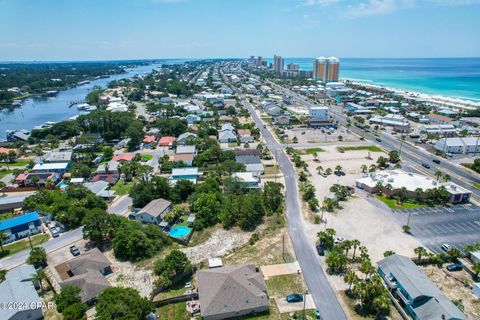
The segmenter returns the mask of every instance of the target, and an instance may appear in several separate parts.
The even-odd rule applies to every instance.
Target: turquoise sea
[[[480,58],[366,58],[340,58],[340,78],[360,81],[368,83],[403,89],[425,93],[465,99],[476,101],[480,101]],[[313,70],[313,58],[285,58],[285,66],[291,62],[299,64],[301,70]]]

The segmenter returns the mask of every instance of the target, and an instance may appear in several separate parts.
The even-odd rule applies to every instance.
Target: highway
[[[309,291],[313,298],[316,306],[324,319],[334,320],[347,319],[345,314],[337,299],[337,298],[328,281],[318,259],[314,248],[314,244],[310,243],[305,235],[305,231],[303,225],[303,218],[299,201],[299,196],[295,171],[292,165],[284,152],[283,146],[277,142],[270,132],[264,128],[264,124],[248,101],[244,97],[241,102],[248,110],[256,124],[262,131],[262,134],[271,151],[276,154],[278,163],[283,173],[285,180],[288,229],[295,253],[300,266]]]
[[[403,160],[412,164],[411,167],[419,173],[433,175],[437,170],[445,174],[450,175],[451,181],[471,191],[475,199],[480,201],[480,190],[472,186],[480,182],[480,177],[479,175],[451,162],[446,159],[438,157],[416,147],[406,142],[403,143],[393,136],[389,134],[378,132],[378,137],[369,132],[363,132],[365,131],[352,125],[349,130],[363,137],[367,140],[379,145],[388,151],[401,149],[400,155]],[[286,94],[291,96],[305,105],[310,106],[315,106],[309,99],[290,90],[270,82],[274,88],[282,91]],[[339,124],[345,125],[348,118],[344,113],[334,111],[332,106],[329,107]],[[440,160],[440,164],[433,163],[431,159],[436,159]],[[430,165],[430,170],[422,166],[424,163]],[[381,141],[376,140],[379,137]]]

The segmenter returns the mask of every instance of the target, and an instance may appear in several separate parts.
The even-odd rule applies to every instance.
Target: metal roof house
[[[182,168],[174,168],[172,169],[172,173],[170,179],[172,183],[176,183],[176,181],[181,180],[189,180],[196,184],[200,175],[199,170],[198,172],[198,167],[184,167]]]
[[[32,276],[36,271],[32,265],[24,264],[9,271],[6,275],[4,281],[0,283],[0,301],[5,302],[12,302],[19,303],[21,307],[24,302],[26,304],[26,308],[0,308],[0,319],[5,320],[21,320],[25,319],[34,320],[43,319],[43,316],[41,306],[41,300],[37,292],[34,284],[32,280]]]
[[[378,273],[381,275],[390,291],[395,294],[404,305],[414,320],[435,320],[439,319],[452,320],[466,320],[467,318],[432,282],[413,262],[410,258],[396,254],[383,259],[378,262]]]
[[[0,222],[0,231],[4,231],[8,238],[2,243],[7,243],[27,237],[29,234],[32,235],[37,234],[41,232],[41,222],[38,213],[35,211],[1,221]]]
[[[197,272],[198,293],[200,302],[201,314],[204,320],[214,320],[227,319],[240,316],[264,312],[268,310],[269,302],[266,285],[262,274],[256,270],[255,264],[246,264],[244,265],[231,265],[217,268],[201,270]]]
[[[143,208],[135,215],[135,219],[142,222],[146,223],[150,223],[159,224],[162,220],[166,214],[172,210],[172,203],[164,199],[160,198],[159,199],[153,200],[149,203]]]

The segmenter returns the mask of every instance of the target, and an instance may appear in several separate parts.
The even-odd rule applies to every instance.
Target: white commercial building
[[[395,130],[405,132],[410,130],[410,124],[407,119],[400,115],[389,114],[385,116],[376,116],[369,119],[370,124],[374,124],[393,127]]]
[[[311,119],[320,120],[327,120],[328,118],[328,107],[324,106],[316,106],[314,107],[309,107],[309,116]]]
[[[419,133],[433,134],[434,135],[447,136],[449,137],[457,135],[458,130],[454,125],[448,124],[440,124],[436,125],[426,125],[419,127]]]
[[[475,137],[465,137],[443,138],[438,140],[435,145],[435,149],[444,153],[458,154],[462,154],[477,153],[480,151],[480,137]]]

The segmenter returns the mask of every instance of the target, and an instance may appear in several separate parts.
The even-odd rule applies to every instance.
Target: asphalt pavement
[[[283,173],[285,179],[287,214],[288,228],[296,256],[300,266],[310,294],[312,295],[316,306],[324,319],[334,320],[339,319],[347,319],[345,314],[337,299],[337,298],[328,281],[317,257],[313,244],[309,242],[306,236],[299,201],[299,196],[295,172],[292,165],[284,152],[282,145],[279,144],[268,130],[264,128],[264,123],[258,116],[249,102],[243,98],[242,103],[248,110],[256,124],[261,130],[263,136],[272,152],[276,153],[277,157],[277,161]]]
[[[52,252],[68,245],[82,239],[83,238],[82,227],[60,234],[58,238],[53,238],[46,242],[41,245],[46,251],[48,253]],[[0,262],[0,269],[8,270],[13,268],[24,263],[28,257],[31,250],[27,249],[7,257],[3,258]]]
[[[441,252],[441,245],[448,244],[462,251],[466,245],[480,243],[480,207],[466,204],[468,205],[457,205],[445,207],[442,206],[394,210],[393,214],[398,221],[402,224],[406,224],[409,220],[411,234],[415,237],[426,247],[435,252]]]

